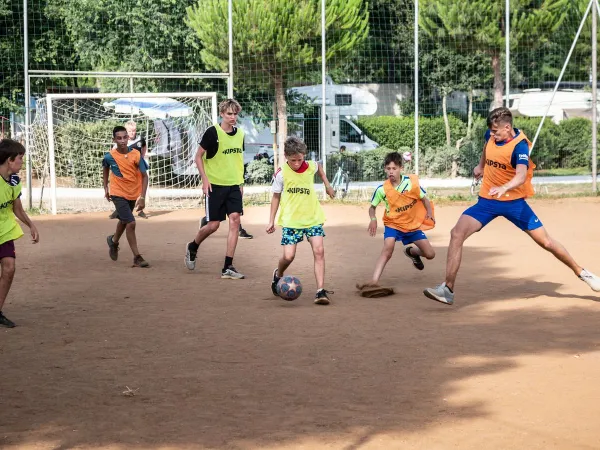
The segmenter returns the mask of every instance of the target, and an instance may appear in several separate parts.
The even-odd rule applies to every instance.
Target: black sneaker
[[[239,238],[244,239],[253,239],[253,235],[249,234],[245,229],[241,228],[240,227],[239,234]]]
[[[208,221],[206,216],[204,216],[201,220],[200,224],[201,228],[202,228],[208,224]]]
[[[412,254],[411,250],[413,247],[411,246],[407,246],[404,251],[405,255],[411,259],[413,264],[415,268],[419,270],[423,270],[424,268],[424,264],[422,261],[420,256],[414,255]]]
[[[13,328],[17,325],[16,324],[4,316],[2,312],[0,310],[0,326],[3,326],[7,328]]]
[[[281,278],[276,275],[278,270],[276,267],[273,272],[273,276],[271,286],[272,292],[274,296],[279,296],[279,294],[277,290],[277,286],[280,279]]]
[[[185,263],[186,267],[190,270],[194,270],[195,268],[196,262],[197,250],[193,250],[190,245],[193,243],[188,243],[186,246],[186,250]]]
[[[118,257],[119,245],[113,241],[113,239],[114,235],[111,235],[107,236],[107,243],[109,247],[109,255],[112,261],[117,261]]]
[[[330,304],[330,300],[327,294],[331,294],[335,293],[332,291],[328,291],[324,289],[321,289],[317,291],[315,298],[314,303],[318,305],[328,305]]]

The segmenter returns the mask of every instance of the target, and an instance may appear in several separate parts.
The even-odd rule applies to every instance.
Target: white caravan
[[[517,93],[509,95],[510,101],[509,108],[514,116],[537,117],[543,117],[551,101],[552,103],[548,112],[548,116],[554,123],[558,123],[566,118],[579,117],[591,118],[592,102],[592,97],[591,92],[587,91],[571,89],[564,89],[558,90],[552,100],[552,91],[537,89],[526,89],[521,93]]]
[[[349,117],[372,115],[377,111],[377,98],[368,91],[351,86],[333,84],[329,78],[326,87],[326,117],[327,123],[325,141],[327,154],[337,151],[343,146],[350,152],[355,152],[375,149],[380,145],[367,137],[364,133]],[[240,127],[245,131],[245,163],[252,161],[256,155],[267,153],[270,158],[273,154],[273,143],[276,137],[273,132],[274,122],[269,127],[257,122],[250,117],[240,118]],[[292,115],[289,119],[288,132],[310,142],[319,142],[319,150],[321,141],[321,130],[320,119],[318,126],[308,127],[302,115]],[[316,107],[322,107],[322,84],[309,86],[291,88],[288,90],[308,96]],[[311,136],[311,132],[316,136]]]

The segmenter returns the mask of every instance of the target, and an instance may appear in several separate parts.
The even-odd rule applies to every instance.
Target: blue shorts
[[[484,227],[495,218],[500,216],[505,218],[524,231],[533,230],[543,226],[541,222],[524,199],[520,199],[508,201],[502,201],[483,198],[479,197],[478,202],[466,210],[462,213],[472,217],[481,223]]]
[[[420,240],[427,239],[426,235],[422,230],[418,230],[410,232],[404,232],[385,226],[384,229],[384,239],[391,238],[395,238],[396,241],[401,241],[403,245],[407,245]]]
[[[308,240],[309,238],[318,236],[325,237],[324,229],[322,225],[317,225],[307,228],[294,228],[282,227],[282,234],[281,245],[294,245],[298,243],[303,241],[305,234]]]

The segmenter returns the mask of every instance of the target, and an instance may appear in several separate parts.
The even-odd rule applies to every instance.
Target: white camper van
[[[340,146],[345,146],[347,151],[354,152],[376,149],[379,144],[367,137],[363,131],[352,121],[351,117],[375,114],[377,110],[377,100],[375,96],[366,90],[346,85],[334,85],[329,78],[326,88],[326,105],[325,110],[327,123],[325,141],[327,154],[339,150]],[[250,117],[240,119],[240,127],[245,131],[245,163],[253,160],[257,154],[273,155],[273,143],[276,138],[274,131],[275,123],[268,126],[257,123]],[[321,130],[320,121],[316,126],[308,127],[305,118],[301,115],[291,115],[288,121],[294,125],[289,127],[289,134],[297,136],[307,141],[314,141],[319,143],[318,148],[321,149]],[[320,117],[322,104],[322,85],[307,86],[291,88],[290,90],[308,96],[319,110]],[[317,135],[312,137],[311,132]]]
[[[509,95],[510,102],[509,108],[515,117],[523,116],[528,117],[543,117],[551,101],[550,109],[548,111],[548,116],[553,122],[558,123],[566,118],[579,117],[591,118],[592,102],[592,96],[591,92],[577,89],[559,89],[552,100],[553,90],[531,89],[527,89],[522,92]]]

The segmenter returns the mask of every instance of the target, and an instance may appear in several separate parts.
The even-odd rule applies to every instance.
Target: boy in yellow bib
[[[384,245],[375,267],[372,280],[368,285],[377,285],[384,269],[394,252],[396,242],[401,241],[405,246],[405,255],[411,259],[414,266],[419,270],[424,270],[424,265],[421,256],[430,260],[435,257],[435,252],[423,231],[434,227],[433,206],[426,196],[426,192],[419,184],[418,177],[414,175],[402,176],[401,171],[403,167],[402,155],[395,151],[386,155],[384,162],[385,171],[388,178],[374,193],[369,210],[370,221],[368,229],[370,235],[375,236],[377,228],[376,207],[383,201],[386,207],[383,217],[384,227]]]
[[[313,161],[305,162],[307,150],[306,146],[299,138],[289,137],[284,144],[284,153],[286,161],[274,176],[270,218],[266,231],[270,234],[275,231],[275,218],[280,205],[281,207],[278,223],[282,228],[282,237],[283,255],[273,273],[271,288],[274,295],[278,295],[276,289],[279,280],[293,261],[296,253],[296,246],[306,235],[312,249],[314,257],[314,269],[317,286],[317,292],[313,303],[321,305],[328,305],[330,301],[328,294],[332,293],[324,288],[325,267],[323,239],[325,235],[323,228],[325,216],[316,194],[314,184],[314,176],[317,172],[323,181],[327,193],[332,199],[335,194],[327,179],[326,175],[321,165]]]
[[[15,272],[15,260],[16,256],[14,241],[24,235],[23,231],[15,219],[16,217],[30,228],[30,234],[34,243],[39,242],[39,234],[36,227],[24,211],[21,200],[21,183],[17,175],[22,166],[25,149],[20,143],[9,139],[2,139],[0,143],[0,174],[2,178],[0,182],[0,263],[1,267],[0,286],[0,325],[9,328],[16,327],[15,323],[4,316],[2,312],[2,308],[12,284]]]

